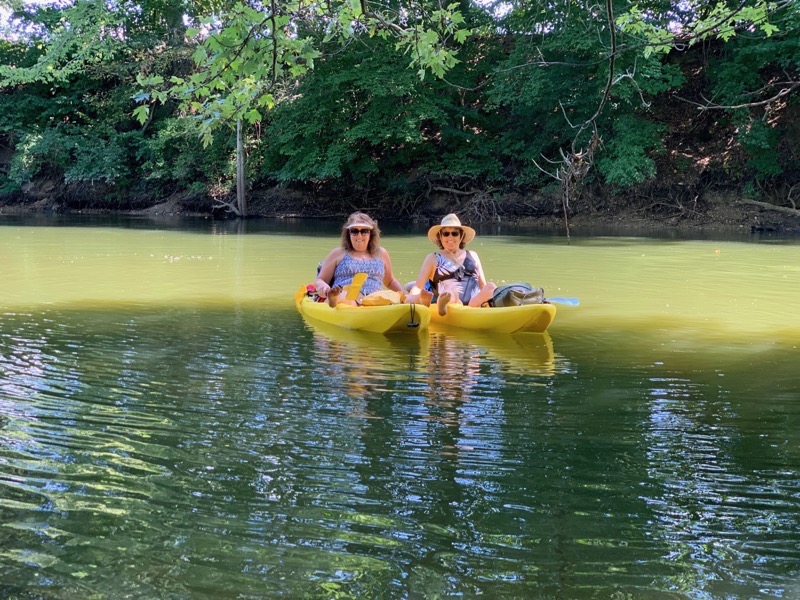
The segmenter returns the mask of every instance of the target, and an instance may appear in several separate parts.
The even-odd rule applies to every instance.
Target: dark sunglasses
[[[363,228],[365,229],[357,229],[353,228],[355,229],[349,229],[349,234],[352,236],[360,235],[365,236],[371,234],[371,229]]]
[[[456,237],[460,237],[462,232],[460,231],[441,231],[440,234],[443,237],[449,237],[451,236]]]

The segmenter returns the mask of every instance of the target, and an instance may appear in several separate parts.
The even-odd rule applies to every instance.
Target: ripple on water
[[[501,341],[436,334],[395,338],[324,335],[309,327],[294,313],[219,308],[213,310],[115,311],[21,317],[0,326],[0,520],[9,535],[0,562],[21,590],[46,579],[67,598],[118,593],[141,597],[247,595],[401,597],[422,588],[432,594],[507,597],[639,595],[758,595],[758,589],[787,594],[798,562],[797,507],[800,492],[791,440],[797,396],[788,387],[752,407],[730,387],[735,370],[717,365],[719,375],[706,375],[695,354],[687,367],[619,354],[621,339],[559,337]]]

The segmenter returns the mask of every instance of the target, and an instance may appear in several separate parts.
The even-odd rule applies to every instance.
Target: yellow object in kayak
[[[304,317],[343,328],[378,333],[405,332],[415,333],[428,328],[431,316],[431,309],[427,306],[415,304],[390,304],[379,306],[356,306],[342,302],[332,309],[327,302],[318,302],[313,298],[307,295],[305,286],[301,286],[295,296],[295,304],[298,310]]]
[[[470,330],[500,333],[520,333],[525,332],[544,333],[556,315],[556,307],[552,304],[533,304],[505,307],[472,307],[450,303],[447,309],[447,315],[440,316],[434,304],[431,308],[431,320],[433,324]]]

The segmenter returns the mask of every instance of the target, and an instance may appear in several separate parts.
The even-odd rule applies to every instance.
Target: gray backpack
[[[527,283],[513,283],[500,286],[496,290],[492,298],[488,303],[491,307],[502,307],[517,306],[525,304],[541,304],[545,302],[543,287],[533,287]]]

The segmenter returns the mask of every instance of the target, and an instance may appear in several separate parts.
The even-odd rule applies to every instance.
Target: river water
[[[481,336],[435,330],[426,335],[377,336],[312,327],[295,312],[291,297],[337,240],[338,223],[252,222],[240,228],[212,222],[168,223],[103,219],[26,221],[5,219],[0,231],[0,598],[20,598],[590,598],[800,598],[800,245],[799,240],[586,236],[507,231],[480,234],[470,247],[480,253],[488,277],[498,282],[531,281],[552,296],[579,297],[580,307],[561,306],[547,335]],[[421,231],[387,227],[384,240],[400,281],[412,280],[430,245]]]

